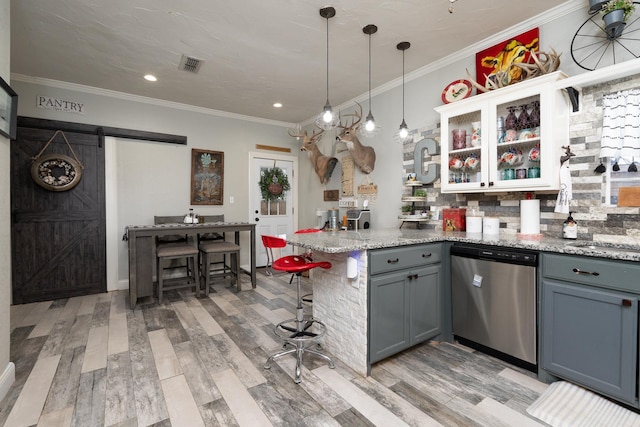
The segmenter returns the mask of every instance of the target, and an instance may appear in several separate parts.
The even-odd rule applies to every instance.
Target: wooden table
[[[244,222],[217,222],[215,223],[193,224],[183,224],[179,223],[173,224],[143,225],[126,227],[125,237],[128,241],[129,259],[129,285],[130,307],[134,308],[139,298],[153,295],[153,266],[155,262],[154,250],[155,242],[155,237],[161,236],[184,235],[195,236],[199,234],[231,232],[235,232],[235,243],[240,245],[240,231],[250,231],[250,272],[252,288],[256,288],[255,224]]]

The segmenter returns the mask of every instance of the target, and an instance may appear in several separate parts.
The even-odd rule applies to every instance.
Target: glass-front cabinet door
[[[569,106],[564,94],[553,86],[553,82],[566,75],[557,72],[436,108],[441,115],[442,191],[446,193],[472,192],[557,190],[559,186],[559,159],[562,152],[561,146],[569,144],[568,124]]]
[[[441,123],[441,149],[443,162],[441,171],[442,189],[451,192],[479,191],[486,184],[489,170],[487,150],[487,144],[483,144],[482,128],[486,128],[488,120],[488,114],[487,107],[480,104],[471,102],[448,115],[444,116]]]

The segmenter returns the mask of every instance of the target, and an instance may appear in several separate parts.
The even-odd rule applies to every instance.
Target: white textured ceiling
[[[326,100],[326,20],[319,15],[319,8],[330,5],[336,8],[336,16],[329,20],[329,65],[330,101],[335,107],[368,91],[368,37],[361,30],[367,24],[377,24],[378,32],[372,36],[372,89],[402,76],[402,53],[395,48],[399,41],[410,41],[412,46],[405,54],[406,74],[565,2],[556,0],[457,0],[453,15],[448,12],[449,0],[321,0],[11,0],[11,73],[57,80],[261,118],[293,123],[305,121],[320,111]],[[204,63],[197,75],[178,70],[182,53],[203,59]],[[159,82],[149,83],[141,78],[146,72],[156,75]],[[283,109],[273,109],[275,100],[284,103]]]

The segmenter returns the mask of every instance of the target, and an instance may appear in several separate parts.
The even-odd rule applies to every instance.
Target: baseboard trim
[[[0,402],[4,399],[15,380],[15,366],[13,362],[9,362],[4,371],[0,377]]]

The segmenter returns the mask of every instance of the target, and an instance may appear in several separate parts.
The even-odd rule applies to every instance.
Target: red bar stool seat
[[[285,350],[271,355],[263,367],[268,370],[273,360],[285,355],[296,353],[296,368],[294,382],[301,383],[301,370],[303,353],[307,352],[322,358],[328,362],[331,369],[335,367],[330,357],[323,353],[310,347],[318,343],[327,331],[324,323],[312,317],[304,317],[301,294],[301,274],[314,268],[331,269],[331,263],[325,261],[311,262],[299,255],[290,255],[275,260],[272,265],[273,269],[289,273],[295,274],[297,278],[297,297],[296,318],[280,322],[275,328],[275,334],[284,341]],[[285,349],[288,345],[293,347]]]

